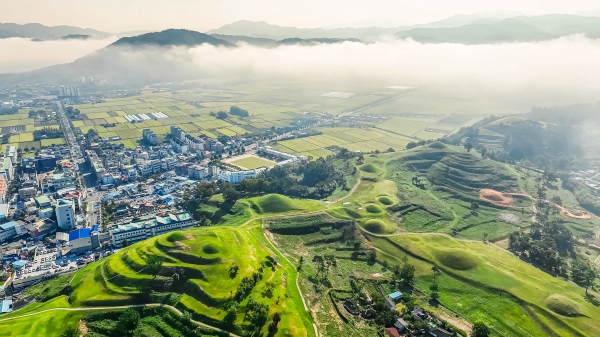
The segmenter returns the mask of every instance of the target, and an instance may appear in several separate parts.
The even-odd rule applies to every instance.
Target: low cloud
[[[78,40],[80,39],[66,40],[56,40],[35,42],[30,39],[20,38],[9,38],[5,39],[0,39],[0,73],[18,73],[30,71],[52,65],[71,62],[87,54],[104,47],[115,41],[117,38]]]
[[[436,97],[477,98],[482,104],[519,101],[519,108],[526,106],[596,102],[600,97],[600,42],[580,36],[570,36],[555,40],[531,43],[510,43],[490,45],[426,44],[408,40],[390,40],[369,44],[350,42],[304,46],[295,45],[264,48],[243,44],[230,48],[203,45],[191,48],[175,47],[168,49],[156,47],[138,48],[112,48],[85,62],[78,62],[81,68],[90,73],[112,70],[111,76],[127,76],[134,68],[138,74],[149,75],[153,78],[166,80],[170,77],[187,78],[211,78],[233,80],[260,81],[264,80],[303,81],[308,85],[319,82],[338,83],[338,87],[331,85],[331,92],[339,87],[382,88],[397,85],[436,88]],[[69,62],[111,43],[114,39],[102,40],[32,42],[24,39],[0,39],[0,72],[19,72],[54,64]],[[74,74],[87,74],[77,68]]]

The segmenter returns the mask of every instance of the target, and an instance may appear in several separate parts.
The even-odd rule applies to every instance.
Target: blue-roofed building
[[[12,300],[3,300],[2,302],[1,300],[0,313],[8,313],[13,311],[13,307]]]
[[[16,270],[19,270],[23,268],[29,261],[27,260],[18,260],[20,261],[13,262],[12,265]]]
[[[12,221],[7,223],[0,225],[0,242],[3,242],[13,238],[17,236],[17,226],[18,224],[14,221]]]
[[[70,253],[74,254],[78,254],[93,250],[91,235],[91,228],[81,228],[69,232],[69,242],[68,244],[70,248]]]
[[[402,292],[398,291],[395,292],[388,295],[388,297],[392,299],[395,303],[399,302],[402,298]]]

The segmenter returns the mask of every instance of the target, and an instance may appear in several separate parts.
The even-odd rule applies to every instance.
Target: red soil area
[[[513,202],[513,198],[511,195],[500,192],[495,190],[489,189],[480,189],[480,199],[502,206],[511,206]]]

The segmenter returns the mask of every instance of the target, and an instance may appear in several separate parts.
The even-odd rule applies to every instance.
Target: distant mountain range
[[[10,38],[14,37],[27,38],[38,40],[51,40],[60,39],[69,36],[89,36],[95,38],[106,38],[110,36],[123,37],[146,33],[149,31],[137,31],[125,32],[114,34],[104,32],[89,28],[83,28],[63,25],[50,27],[42,25],[38,23],[19,24],[11,23],[0,23],[0,38]]]
[[[553,39],[574,34],[583,34],[590,38],[600,38],[600,17],[589,17],[574,15],[554,15],[549,15],[529,17],[524,16],[487,23],[474,23],[458,27],[442,28],[416,28],[398,32],[396,36],[402,38],[411,38],[419,42],[432,43],[442,43],[447,42],[452,43],[475,44],[541,41]]]
[[[330,39],[358,39],[365,42],[374,41],[383,36],[392,35],[401,38],[411,38],[421,42],[428,42],[432,43],[445,42],[463,43],[468,44],[514,42],[539,41],[551,39],[574,34],[584,34],[591,38],[600,38],[600,17],[560,14],[555,14],[539,16],[519,16],[507,18],[497,17],[486,17],[483,13],[473,15],[456,15],[443,20],[409,27],[385,28],[376,27],[362,28],[339,28],[331,29],[286,27],[269,24],[265,22],[256,22],[244,20],[225,25],[217,29],[209,31],[208,34],[217,35],[247,36],[253,38],[265,38],[276,40],[296,38],[307,39],[323,38]]]

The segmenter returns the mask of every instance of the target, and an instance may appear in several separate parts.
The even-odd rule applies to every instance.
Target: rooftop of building
[[[1,229],[4,230],[8,230],[17,226],[17,222],[13,221],[7,223],[5,223],[1,225],[0,226]]]
[[[91,229],[89,228],[81,228],[79,229],[74,230],[70,232],[69,233],[69,241],[73,241],[79,239],[86,238],[90,238]]]
[[[187,212],[183,212],[178,214],[170,214],[167,216],[162,217],[157,215],[154,219],[150,219],[143,221],[126,224],[118,225],[112,230],[115,234],[116,233],[144,228],[147,224],[151,227],[180,222],[191,220],[193,219],[191,215]]]

